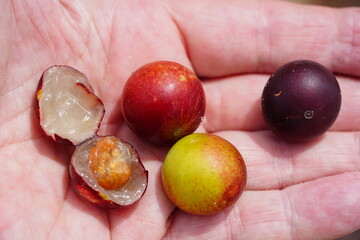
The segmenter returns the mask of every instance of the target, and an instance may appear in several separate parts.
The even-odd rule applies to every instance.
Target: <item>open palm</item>
[[[338,10],[315,7],[309,7],[270,1],[200,0],[172,1],[158,0],[78,1],[14,0],[0,2],[0,112],[0,239],[11,239],[237,239],[333,239],[347,234],[360,228],[360,70],[360,8]],[[205,118],[198,131],[215,133],[229,140],[240,150],[246,162],[248,171],[248,184],[246,190],[234,206],[214,216],[192,216],[179,211],[168,201],[162,189],[160,176],[162,160],[167,149],[155,148],[134,135],[123,122],[120,106],[121,92],[126,80],[132,72],[142,65],[155,60],[173,60],[191,68],[202,78],[207,98],[207,110]],[[130,142],[136,147],[149,174],[149,185],[143,199],[133,206],[123,209],[109,210],[99,209],[85,202],[76,195],[69,182],[68,165],[73,147],[54,143],[42,135],[34,119],[33,104],[36,85],[43,70],[54,64],[65,64],[76,68],[87,75],[98,97],[104,102],[106,113],[99,134],[112,134]],[[301,58],[316,60],[340,74],[338,78],[342,91],[343,102],[340,114],[332,129],[318,140],[309,143],[289,144],[274,137],[266,128],[261,116],[260,98],[263,87],[272,71],[288,61]]]

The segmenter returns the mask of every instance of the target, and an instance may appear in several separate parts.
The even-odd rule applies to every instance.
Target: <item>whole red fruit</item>
[[[122,107],[123,115],[127,124],[136,134],[149,141],[158,144],[170,144],[175,142],[184,136],[192,133],[198,128],[203,118],[205,111],[205,94],[201,82],[192,71],[180,64],[168,61],[157,61],[145,65],[141,67],[132,74],[125,85],[122,97]]]

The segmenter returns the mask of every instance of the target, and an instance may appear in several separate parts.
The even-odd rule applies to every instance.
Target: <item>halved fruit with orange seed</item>
[[[146,191],[148,179],[148,174],[140,160],[136,150],[132,145],[117,138],[112,136],[104,136],[102,137],[95,137],[79,145],[74,152],[71,159],[70,169],[70,173],[73,185],[76,190],[83,198],[96,205],[102,207],[111,207],[128,206],[138,201]]]

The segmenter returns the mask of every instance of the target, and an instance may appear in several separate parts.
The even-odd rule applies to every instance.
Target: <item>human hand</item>
[[[0,131],[1,190],[0,199],[0,239],[162,239],[334,239],[360,228],[360,175],[359,171],[360,141],[360,67],[359,9],[333,9],[303,6],[271,1],[200,1],[67,1],[18,0],[0,2],[3,13],[0,17]],[[235,205],[214,216],[192,216],[178,210],[169,202],[162,189],[160,174],[162,161],[167,149],[153,147],[133,134],[123,122],[120,106],[122,88],[129,75],[141,65],[156,60],[172,60],[190,67],[202,78],[207,99],[207,110],[205,118],[198,131],[214,133],[232,142],[243,155],[248,169],[248,187]],[[99,133],[115,135],[131,143],[136,147],[149,174],[148,190],[137,204],[127,208],[112,210],[97,209],[77,196],[69,184],[68,164],[73,148],[55,143],[43,136],[36,124],[32,105],[37,83],[43,70],[53,64],[64,64],[73,66],[87,75],[98,97],[104,102],[106,113]],[[287,143],[276,138],[268,131],[261,116],[260,99],[262,90],[270,74],[282,64],[294,59],[312,59],[325,65],[338,74],[343,99],[342,108],[336,123],[324,136],[312,142],[299,144]]]

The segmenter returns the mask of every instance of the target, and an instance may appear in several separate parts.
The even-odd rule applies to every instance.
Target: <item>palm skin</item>
[[[67,1],[15,0],[0,2],[3,13],[0,17],[0,162],[1,189],[0,198],[0,239],[9,239],[229,239],[333,239],[347,234],[360,228],[360,162],[360,79],[360,42],[360,10],[355,8],[338,10],[315,7],[308,7],[269,1],[150,1]],[[198,131],[215,133],[229,140],[241,151],[247,165],[248,173],[247,189],[233,207],[213,216],[192,216],[179,211],[168,201],[162,189],[160,176],[162,160],[167,149],[153,147],[134,135],[123,122],[120,106],[122,88],[130,73],[145,63],[157,60],[173,60],[192,68],[203,80],[207,101],[206,116]],[[87,75],[97,95],[105,104],[106,114],[99,134],[112,134],[130,142],[136,147],[149,174],[149,185],[143,199],[133,206],[124,209],[106,210],[96,208],[86,203],[76,195],[69,182],[68,165],[73,147],[54,143],[42,135],[34,118],[33,101],[37,82],[43,70],[53,64],[65,64],[75,67]],[[337,77],[342,89],[343,103],[339,117],[329,132],[319,139],[309,143],[290,144],[277,139],[267,130],[262,118],[259,104],[262,89],[270,73],[286,61],[305,58],[321,62],[335,72],[346,75]]]

